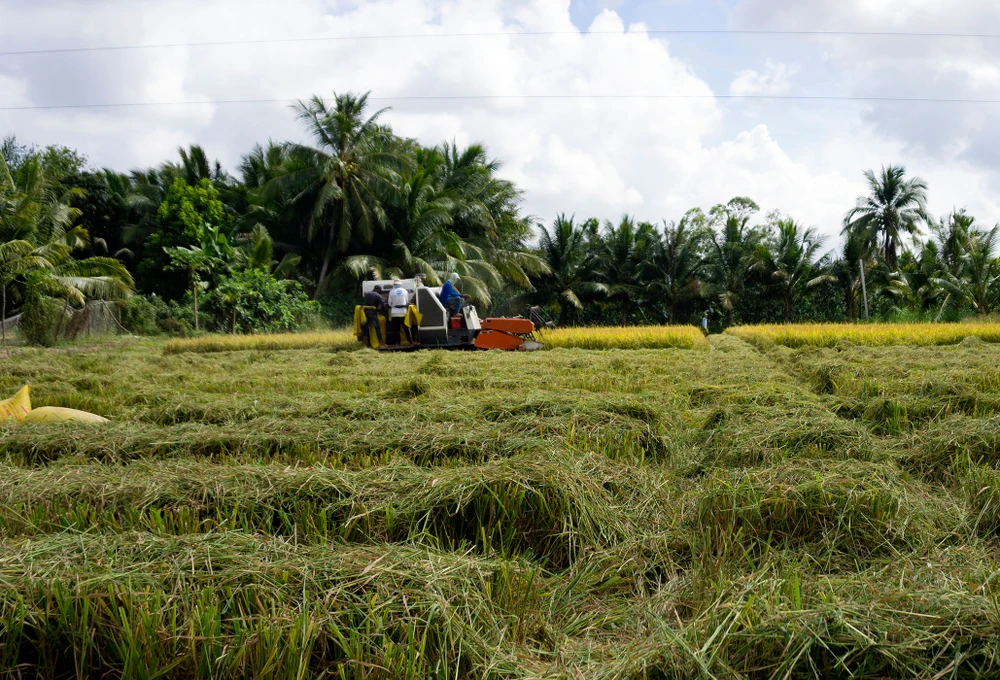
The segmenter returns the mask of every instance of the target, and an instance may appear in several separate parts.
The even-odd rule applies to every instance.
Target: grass
[[[44,351],[17,347],[0,366],[0,398],[30,382],[35,404],[79,407],[112,418],[103,428],[0,425],[0,677],[353,678],[701,678],[997,677],[1000,587],[1000,345],[967,342],[946,346],[756,346],[730,334],[703,339],[703,351],[570,347],[535,353],[425,352],[392,355],[341,351],[330,341],[292,353],[265,349],[165,352],[165,343],[143,341]]]
[[[759,346],[774,344],[795,348],[804,346],[833,347],[839,344],[848,343],[871,347],[902,345],[929,346],[954,345],[970,337],[991,343],[1000,342],[1000,324],[990,323],[943,323],[939,324],[921,323],[904,324],[798,324],[743,326],[727,329],[726,333],[730,334]]]

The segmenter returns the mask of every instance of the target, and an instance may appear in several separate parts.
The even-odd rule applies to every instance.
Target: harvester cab
[[[441,287],[424,286],[419,279],[400,280],[400,284],[410,295],[410,307],[408,319],[416,319],[416,331],[413,335],[414,345],[402,347],[398,349],[429,348],[468,348],[530,351],[540,349],[543,345],[534,338],[535,325],[530,319],[505,317],[480,319],[475,306],[466,304],[458,314],[452,314],[440,300]],[[367,281],[362,284],[362,294],[370,293],[378,285],[386,292],[393,287],[393,281]],[[358,340],[364,340],[363,334]]]

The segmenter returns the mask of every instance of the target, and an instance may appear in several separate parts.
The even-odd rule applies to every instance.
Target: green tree
[[[95,257],[79,260],[73,257],[73,252],[89,247],[90,241],[87,231],[74,224],[80,212],[69,203],[81,193],[76,189],[66,189],[59,184],[59,168],[72,166],[76,157],[51,148],[43,154],[20,152],[12,142],[0,146],[0,322],[6,319],[8,300],[12,291],[15,300],[23,302],[30,297],[41,300],[45,297],[61,298],[67,304],[85,304],[87,298],[117,299],[129,295],[133,286],[131,276],[119,261],[108,258]],[[5,325],[1,341],[6,342]],[[8,163],[8,157],[13,157],[16,163]]]
[[[435,151],[444,159],[441,183],[441,191],[453,199],[453,230],[465,244],[474,249],[478,258],[490,264],[503,279],[515,286],[527,289],[531,287],[531,277],[545,274],[548,268],[543,260],[527,250],[525,244],[532,235],[531,219],[522,215],[520,211],[522,193],[514,183],[499,177],[500,162],[489,157],[484,146],[476,143],[462,150],[453,143],[439,146]]]
[[[311,239],[322,234],[324,254],[317,282],[317,296],[326,283],[337,253],[345,254],[353,244],[370,244],[378,231],[387,227],[385,205],[398,195],[398,173],[408,165],[407,157],[399,153],[389,130],[377,123],[384,109],[366,117],[368,94],[356,95],[335,93],[332,105],[319,96],[297,103],[298,116],[317,146],[291,145],[293,153],[311,158],[313,162],[288,176],[285,183],[304,187],[300,195],[312,205],[309,233]]]
[[[191,285],[193,297],[194,324],[195,332],[199,330],[198,292],[203,283],[202,275],[210,272],[221,264],[218,260],[200,246],[179,246],[164,249],[170,260],[169,269],[180,271],[185,273]]]
[[[596,255],[597,270],[601,278],[608,288],[608,297],[621,305],[621,325],[626,326],[637,300],[644,290],[641,273],[644,268],[644,264],[652,254],[652,245],[658,238],[655,230],[650,224],[644,223],[637,224],[631,216],[623,215],[618,224],[606,222]]]
[[[385,239],[367,254],[347,257],[343,267],[355,279],[370,274],[379,278],[408,277],[418,273],[426,274],[429,283],[436,283],[454,271],[463,277],[464,290],[478,301],[489,304],[492,289],[499,289],[506,283],[525,289],[531,286],[529,275],[547,271],[544,261],[520,247],[520,223],[509,213],[517,208],[508,205],[493,211],[481,198],[495,188],[495,179],[475,165],[461,165],[463,174],[478,178],[478,183],[466,177],[461,182],[455,179],[455,163],[482,159],[480,151],[472,154],[450,151],[460,161],[448,161],[440,147],[431,149],[418,148],[414,150],[414,164],[400,175],[400,190],[396,201],[388,205],[388,228]]]
[[[842,251],[842,257],[834,265],[831,270],[832,274],[836,277],[844,294],[846,317],[852,321],[859,317],[859,297],[862,293],[861,267],[865,267],[865,276],[870,279],[874,262],[871,256],[871,252],[863,236],[857,232],[849,232],[845,238]]]
[[[776,220],[776,234],[772,244],[758,244],[755,249],[753,268],[764,275],[778,294],[783,304],[783,316],[786,323],[792,322],[795,308],[807,291],[823,283],[836,281],[836,277],[823,272],[816,260],[824,240],[811,229],[804,229],[790,218]]]
[[[277,278],[288,278],[301,261],[301,257],[287,252],[280,262],[274,260],[274,244],[266,228],[262,224],[257,224],[247,233],[238,235],[236,241],[238,248],[234,250],[231,257],[241,268],[250,269],[261,269],[270,272]]]
[[[862,240],[873,250],[881,248],[882,258],[893,272],[898,266],[898,250],[902,245],[902,233],[915,234],[920,222],[927,220],[926,202],[927,184],[920,178],[906,179],[905,167],[900,166],[883,167],[878,176],[871,169],[864,173],[869,186],[869,195],[858,197],[856,206],[845,215],[843,233],[857,232]]]
[[[597,280],[587,245],[587,232],[581,227],[576,225],[572,216],[568,218],[560,213],[549,228],[542,226],[540,232],[540,253],[550,272],[536,279],[537,292],[533,297],[543,304],[553,304],[558,311],[560,327],[568,323],[570,313],[583,310],[585,302],[607,296],[609,292],[609,286]]]
[[[221,306],[229,315],[231,332],[260,333],[286,332],[298,330],[311,321],[319,311],[318,303],[310,300],[297,282],[279,280],[266,270],[259,267],[233,273],[222,278],[209,300],[209,304]]]
[[[979,315],[989,314],[996,308],[998,297],[997,283],[1000,279],[1000,261],[997,256],[997,241],[1000,236],[1000,224],[987,231],[970,227],[965,242],[958,274],[943,269],[932,282],[945,292],[941,313],[950,307],[970,306]]]
[[[25,277],[35,270],[53,269],[51,263],[46,259],[37,253],[33,244],[25,240],[14,240],[0,243],[0,344],[6,346],[6,327],[7,295],[8,287],[19,278]]]
[[[470,249],[452,229],[456,204],[460,199],[458,192],[445,190],[441,183],[444,158],[434,149],[416,149],[414,170],[401,178],[400,193],[395,203],[390,207],[389,222],[394,239],[389,247],[380,252],[348,257],[344,267],[353,277],[360,278],[370,274],[378,278],[410,277],[416,274],[424,274],[430,284],[437,285],[453,270],[462,269],[459,273],[469,279],[471,269],[478,269],[476,278],[481,284],[482,278],[493,280],[499,275],[484,262],[466,263]],[[463,261],[461,267],[456,266],[458,261]]]
[[[246,210],[240,217],[239,228],[245,234],[259,224],[266,229],[275,250],[294,254],[305,260],[306,265],[314,264],[310,255],[317,249],[310,247],[309,237],[311,212],[307,202],[300,197],[300,188],[291,184],[287,179],[294,176],[305,167],[315,164],[316,159],[293,153],[289,146],[271,141],[265,146],[257,145],[241,159],[239,170],[242,181],[240,185],[245,193]]]
[[[709,245],[710,255],[708,265],[708,276],[711,283],[706,288],[705,295],[717,299],[726,313],[726,326],[733,326],[736,310],[745,286],[756,248],[760,242],[762,235],[760,231],[749,226],[750,219],[759,211],[759,206],[749,198],[735,197],[726,205],[715,206],[710,213],[710,221],[719,225]]]
[[[228,238],[233,226],[233,221],[221,200],[218,190],[208,179],[202,179],[194,187],[178,177],[171,185],[157,211],[157,229],[147,240],[145,245],[149,255],[138,265],[138,274],[144,290],[150,291],[155,290],[168,299],[177,298],[186,285],[183,279],[164,277],[164,270],[183,270],[168,266],[171,262],[168,249],[202,245],[205,225],[210,225],[221,235]]]
[[[674,325],[678,308],[702,296],[702,282],[707,263],[703,254],[702,243],[706,233],[697,227],[698,220],[688,215],[677,224],[665,224],[662,239],[658,239],[653,245],[651,258],[640,265],[641,272],[648,281],[647,290],[653,298],[661,302],[665,306],[668,325]]]

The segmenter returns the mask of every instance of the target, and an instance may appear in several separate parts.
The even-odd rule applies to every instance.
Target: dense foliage
[[[678,221],[652,225],[625,214],[614,222],[560,215],[546,225],[523,213],[521,189],[500,176],[500,165],[481,145],[428,147],[396,135],[363,95],[339,94],[329,101],[316,96],[295,106],[310,144],[269,142],[252,148],[231,175],[200,148],[180,149],[178,160],[127,173],[91,168],[78,152],[58,146],[37,151],[7,139],[0,154],[0,283],[3,317],[19,313],[27,300],[47,298],[69,310],[92,298],[125,298],[135,288],[148,302],[131,303],[124,318],[135,332],[205,330],[230,332],[298,329],[309,319],[340,325],[355,302],[360,280],[424,274],[432,285],[454,270],[462,276],[461,290],[487,311],[522,312],[527,305],[539,305],[560,325],[696,324],[707,311],[713,328],[758,322],[835,321],[865,318],[949,319],[993,312],[999,302],[998,230],[984,228],[962,210],[937,222],[926,212],[927,184],[896,165],[864,173],[870,188],[845,215],[842,246],[828,253],[816,231],[777,211],[763,216],[754,200],[740,196],[706,211],[695,207]],[[270,290],[278,299],[312,297],[320,306],[275,312],[249,293]]]

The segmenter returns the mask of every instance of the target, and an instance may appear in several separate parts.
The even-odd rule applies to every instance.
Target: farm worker
[[[366,321],[366,327],[365,331],[369,346],[371,341],[370,330],[373,325],[380,347],[383,343],[383,340],[378,315],[386,316],[387,306],[385,300],[382,296],[382,289],[380,285],[376,285],[372,291],[364,295],[363,302]]]
[[[460,313],[464,305],[464,301],[469,297],[459,293],[455,287],[461,277],[456,273],[452,273],[449,278],[442,287],[439,298],[443,305],[454,314]]]
[[[393,280],[393,286],[388,295],[388,303],[390,314],[390,326],[388,332],[388,345],[397,347],[400,343],[400,332],[409,307],[409,294],[399,280]],[[408,341],[409,339],[409,334],[407,329]]]
[[[703,316],[701,324],[703,332],[706,336],[709,333],[708,328],[708,312],[706,311]]]

